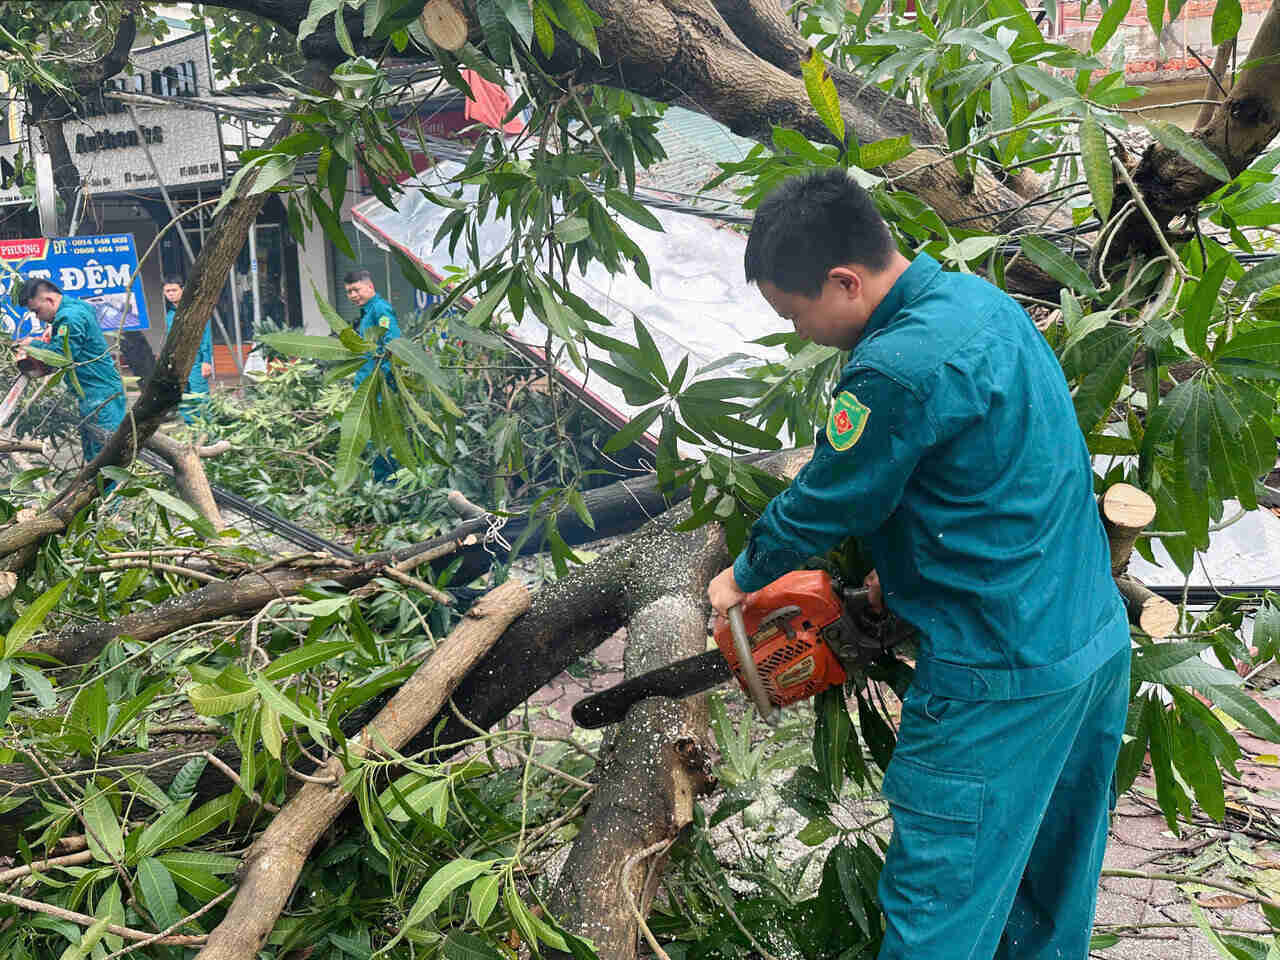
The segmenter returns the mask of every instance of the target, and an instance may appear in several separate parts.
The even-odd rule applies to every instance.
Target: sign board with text
[[[174,102],[171,106],[133,106],[138,122],[136,129],[128,108],[122,102],[104,97],[88,98],[85,118],[65,122],[66,140],[86,191],[95,194],[144,191],[157,188],[157,178],[146,155],[148,148],[166,188],[222,182],[223,176],[222,149],[217,114],[207,109],[190,109],[182,103],[189,97],[192,104],[213,94],[206,34],[200,33],[132,52],[130,62],[133,73],[111,79],[104,89],[169,98]]]
[[[37,238],[0,241],[0,255],[9,267],[26,279],[43,278],[53,282],[68,296],[84,300],[96,310],[99,324],[104,331],[147,329],[149,325],[133,234],[109,234],[60,238]],[[0,329],[15,339],[43,335],[43,327],[33,313],[13,303],[9,295],[13,282],[13,275],[6,269],[0,279]]]

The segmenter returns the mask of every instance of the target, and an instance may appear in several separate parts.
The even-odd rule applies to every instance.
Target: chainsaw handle
[[[755,664],[746,631],[741,605],[736,604],[728,609],[727,614],[739,667],[749,694],[762,718],[768,723],[772,724],[776,723],[776,712],[761,679]]]

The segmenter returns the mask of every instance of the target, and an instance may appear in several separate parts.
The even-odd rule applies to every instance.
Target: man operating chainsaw
[[[839,169],[785,182],[758,207],[745,254],[745,275],[801,337],[850,352],[811,460],[755,522],[745,551],[709,585],[710,602],[721,613],[807,560],[856,535],[871,549],[885,606],[921,630],[915,677],[904,702],[897,746],[882,784],[895,824],[878,890],[886,919],[880,960],[1085,959],[1113,796],[1113,774],[1129,699],[1129,635],[1093,493],[1091,465],[1063,374],[1050,347],[1024,311],[1008,296],[979,277],[945,272],[929,255],[904,259],[867,194]]]

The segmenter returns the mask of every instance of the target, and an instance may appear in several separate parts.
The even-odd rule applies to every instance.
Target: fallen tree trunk
[[[197,960],[253,960],[265,943],[315,843],[352,799],[352,793],[336,784],[347,771],[340,757],[333,757],[323,768],[336,785],[306,783],[273,821],[245,855],[237,895],[221,923],[211,933]],[[396,751],[431,721],[478,658],[494,644],[512,622],[530,608],[525,586],[510,580],[481,599],[414,675],[404,684],[361,735],[348,741],[354,756],[377,751],[381,745]]]
[[[637,933],[662,873],[666,850],[692,820],[695,799],[715,788],[705,737],[707,724],[705,695],[681,700],[650,698],[637,703],[601,752],[595,795],[550,899],[551,910],[570,931],[593,941],[600,960],[630,960],[636,956]],[[664,596],[640,609],[629,623],[624,675],[630,678],[706,649],[706,605],[686,596]]]

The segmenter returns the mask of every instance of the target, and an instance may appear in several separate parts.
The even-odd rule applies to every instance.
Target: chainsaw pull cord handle
[[[741,606],[736,604],[728,609],[727,616],[741,672],[746,684],[748,692],[761,717],[769,724],[777,724],[777,713],[766,691],[755,664],[747,635]]]

